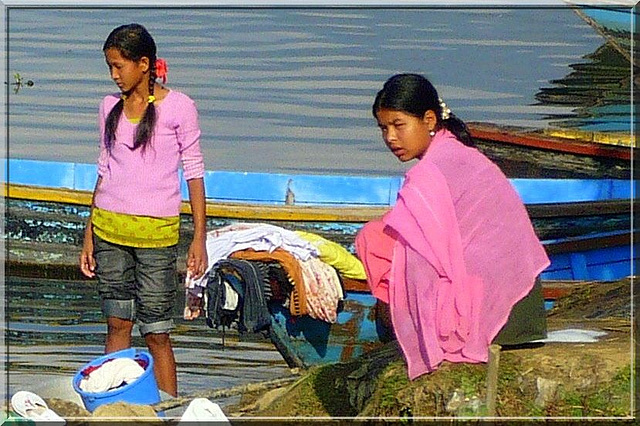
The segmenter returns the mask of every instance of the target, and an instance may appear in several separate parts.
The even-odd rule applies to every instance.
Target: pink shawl
[[[452,362],[487,362],[488,346],[506,322],[512,307],[532,289],[535,279],[549,264],[548,258],[534,231],[525,208],[516,192],[498,167],[475,149],[464,146],[448,131],[442,130],[437,133],[424,157],[408,171],[394,208],[385,215],[382,221],[369,223],[357,236],[356,249],[365,266],[373,295],[389,303],[395,332],[408,364],[408,372],[411,379],[435,369],[444,360]]]

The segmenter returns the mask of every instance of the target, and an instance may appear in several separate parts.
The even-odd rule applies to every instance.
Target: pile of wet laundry
[[[319,235],[304,231],[294,231],[266,223],[236,223],[208,232],[206,242],[209,266],[204,276],[193,280],[188,274],[185,283],[185,300],[184,319],[193,319],[205,313],[211,327],[226,326],[236,322],[240,331],[256,332],[267,327],[270,321],[268,303],[280,303],[287,307],[293,316],[308,315],[313,318],[331,323],[335,323],[344,295],[344,279],[365,280],[366,276],[362,263],[344,247]]]

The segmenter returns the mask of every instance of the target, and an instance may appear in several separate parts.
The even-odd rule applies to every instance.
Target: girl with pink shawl
[[[375,297],[388,304],[394,331],[407,362],[409,377],[413,379],[436,369],[441,362],[487,362],[488,348],[505,325],[514,306],[532,292],[537,277],[549,264],[549,260],[534,231],[524,205],[508,180],[496,165],[475,149],[463,123],[448,110],[429,81],[416,74],[402,74],[390,78],[377,96],[373,110],[388,148],[402,161],[420,159],[407,173],[395,206],[380,220],[367,223],[356,237],[356,250],[366,269],[368,282]],[[545,320],[542,298],[535,315]],[[544,332],[538,331],[527,337],[544,338]]]

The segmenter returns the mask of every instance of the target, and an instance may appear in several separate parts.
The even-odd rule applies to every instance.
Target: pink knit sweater
[[[119,94],[107,95],[101,103],[99,110],[100,144],[101,149],[98,164],[98,173],[102,178],[102,182],[95,196],[95,206],[113,212],[156,217],[178,216],[182,199],[180,188],[179,169],[181,165],[185,180],[204,177],[204,164],[199,142],[201,133],[198,122],[198,113],[194,102],[185,94],[171,90],[164,99],[156,105],[157,121],[152,140],[143,153],[141,148],[132,150],[137,124],[132,123],[122,114],[119,121],[115,140],[110,153],[106,149],[104,137],[105,122],[109,112],[119,100]]]

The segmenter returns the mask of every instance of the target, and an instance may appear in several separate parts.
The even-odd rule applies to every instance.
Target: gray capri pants
[[[94,257],[96,261],[96,274],[99,284],[99,292],[102,299],[102,311],[106,317],[115,317],[127,320],[136,321],[142,336],[151,333],[168,333],[174,328],[173,311],[177,293],[177,245],[157,248],[139,248],[120,245],[106,241],[94,235]]]

